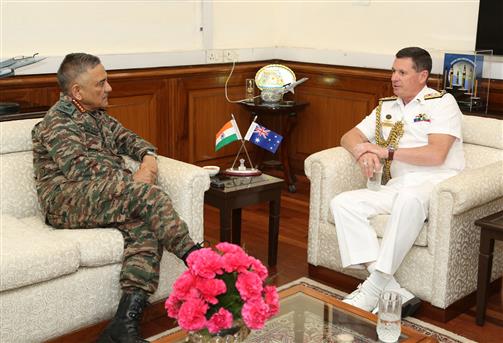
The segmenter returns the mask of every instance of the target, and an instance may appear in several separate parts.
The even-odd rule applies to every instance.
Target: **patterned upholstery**
[[[98,322],[113,316],[120,297],[119,277],[123,251],[123,237],[117,229],[56,230],[45,224],[37,199],[33,176],[31,129],[40,119],[0,122],[0,180],[1,184],[0,201],[0,315],[2,319],[0,342],[40,342]],[[173,204],[182,218],[187,222],[192,238],[197,241],[203,240],[203,209],[204,193],[209,187],[209,176],[202,168],[164,157],[159,157],[159,182],[173,200]],[[160,284],[156,293],[150,298],[151,302],[167,297],[174,281],[185,269],[184,263],[170,253],[165,252],[162,257]],[[137,163],[127,158],[125,163],[133,169],[137,167]]]
[[[395,275],[398,282],[424,300],[439,308],[444,308],[476,290],[479,240],[480,231],[474,224],[475,220],[500,210],[503,206],[503,120],[499,120],[472,116],[464,116],[463,121],[464,148],[467,166],[463,172],[437,185],[431,197],[429,218],[411,250]],[[335,195],[345,191],[365,187],[365,181],[351,155],[344,148],[338,147],[318,152],[305,159],[305,171],[311,183],[308,249],[308,262],[313,265],[327,268],[363,279],[369,274],[365,271],[342,268],[334,223],[329,207],[329,202]],[[503,274],[503,242],[497,242],[493,264],[492,281]],[[382,236],[387,216],[379,216],[370,220],[380,238]]]

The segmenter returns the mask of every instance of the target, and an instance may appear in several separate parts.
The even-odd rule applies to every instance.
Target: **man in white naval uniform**
[[[430,193],[436,184],[460,172],[465,164],[462,146],[461,126],[462,114],[452,95],[438,92],[425,86],[431,70],[432,61],[428,52],[421,48],[411,47],[399,51],[393,64],[391,80],[395,97],[381,99],[378,106],[354,128],[347,132],[341,139],[341,145],[354,156],[364,175],[370,177],[383,163],[387,164],[391,179],[377,191],[363,189],[341,193],[331,201],[343,267],[352,268],[367,268],[370,275],[356,290],[345,298],[345,302],[368,311],[375,309],[382,290],[397,290],[406,302],[415,296],[400,286],[393,276],[415,241],[428,215]],[[369,224],[369,218],[381,214],[391,214],[380,245],[375,231]],[[415,304],[420,304],[417,298]]]

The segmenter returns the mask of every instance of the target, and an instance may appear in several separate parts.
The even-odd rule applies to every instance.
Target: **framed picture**
[[[483,81],[484,60],[485,56],[476,52],[472,54],[445,53],[444,57],[443,72],[443,88],[455,97],[461,109],[465,111],[485,111],[487,106],[488,86],[489,80]]]

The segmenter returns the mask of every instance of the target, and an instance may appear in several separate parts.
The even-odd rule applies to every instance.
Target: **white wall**
[[[2,58],[39,52],[41,55],[50,56],[64,55],[70,52],[85,51],[96,54],[116,54],[192,50],[202,49],[202,34],[199,30],[201,22],[201,3],[194,1],[160,1],[152,2],[130,1],[83,1],[79,0],[51,1],[38,0],[27,2],[12,0],[2,0],[1,26]]]
[[[440,71],[443,51],[469,51],[474,49],[479,0],[376,0],[290,1],[286,0],[264,1],[260,0],[248,1],[203,0],[152,1],[130,1],[112,0],[102,1],[58,0],[46,1],[0,0],[1,32],[0,59],[39,52],[43,56],[50,56],[47,60],[18,70],[16,74],[50,73],[56,70],[62,57],[69,52],[84,51],[100,55],[108,69],[133,68],[206,63],[205,49],[238,49],[240,61],[279,58],[321,63],[381,68],[388,68],[396,51],[401,47],[415,45],[428,49],[434,57],[434,71]],[[198,30],[204,23],[204,31]],[[503,68],[501,63],[494,68]]]
[[[336,50],[393,54],[401,48],[407,46],[420,46],[428,49],[465,50],[474,50],[476,33],[479,1],[441,1],[415,0],[387,1],[372,0],[368,6],[355,5],[358,1],[341,1],[324,3],[320,2],[310,4],[300,3],[291,3],[288,7],[288,19],[287,25],[281,25],[277,44],[281,46],[332,49]]]
[[[419,0],[321,1],[285,1],[257,1],[249,3],[214,3],[215,29],[214,44],[216,48],[249,48],[259,46],[270,46],[295,47],[362,52],[371,52],[392,54],[404,46],[420,46],[435,50],[454,50],[465,51],[474,49],[476,33],[479,0]]]

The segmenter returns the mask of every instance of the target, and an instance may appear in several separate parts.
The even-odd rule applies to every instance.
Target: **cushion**
[[[36,123],[42,120],[42,118],[38,118],[34,119],[19,120],[0,122],[0,154],[24,151],[31,151],[32,147],[31,132]]]
[[[8,214],[17,218],[35,215],[40,212],[40,208],[35,187],[33,168],[33,155],[31,151],[13,153],[0,155],[0,180],[1,184],[0,205],[0,213],[4,214]]]
[[[41,215],[20,219],[27,226],[41,227],[54,241],[65,240],[73,242],[76,246],[79,252],[79,266],[93,267],[122,262],[124,242],[122,234],[116,229],[111,228],[81,229],[56,229],[45,224]]]
[[[466,165],[466,169],[472,169],[482,167],[489,164],[493,163],[497,161],[503,160],[503,150],[474,144],[464,143],[463,148],[465,155]]]
[[[503,120],[496,119],[476,116],[463,115],[462,128],[463,142],[488,147],[499,149],[503,149]]]
[[[79,264],[79,252],[76,243],[64,238],[56,239],[40,226],[28,226],[19,220],[9,215],[0,215],[0,256],[1,262],[0,291],[16,288],[53,279],[77,271]]]

